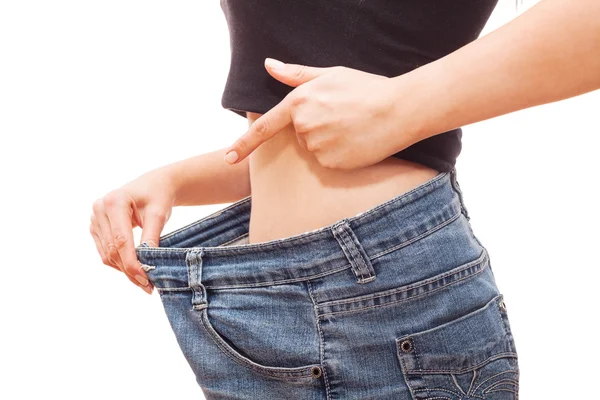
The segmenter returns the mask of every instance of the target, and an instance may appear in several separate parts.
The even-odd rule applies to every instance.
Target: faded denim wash
[[[145,242],[136,248],[138,258],[160,297],[176,338],[206,399],[284,399],[513,400],[518,398],[519,366],[503,295],[498,291],[487,250],[473,233],[454,167],[405,193],[349,218],[342,219],[325,227],[286,238],[251,244],[247,243],[251,202],[250,196],[160,238],[160,247],[150,248]]]

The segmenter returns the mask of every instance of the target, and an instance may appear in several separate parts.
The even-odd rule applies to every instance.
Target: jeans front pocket
[[[211,323],[207,314],[207,308],[200,311],[201,315],[200,317],[205,328],[217,346],[229,357],[236,362],[243,366],[268,377],[283,379],[289,381],[294,379],[319,378],[321,375],[321,367],[318,363],[294,367],[286,367],[265,365],[255,361],[246,355],[228,339],[215,329]]]
[[[510,328],[502,295],[499,294],[482,307],[461,317],[430,329],[403,336],[396,339],[396,351],[404,377],[414,400],[440,399],[438,400],[518,400],[519,369],[516,348]]]
[[[296,381],[304,382],[317,381],[322,377],[322,371],[319,362],[319,340],[311,302],[304,284],[299,283],[262,287],[208,290],[208,304],[205,308],[191,311],[193,317],[222,354],[242,367],[267,377],[282,379],[289,382]]]

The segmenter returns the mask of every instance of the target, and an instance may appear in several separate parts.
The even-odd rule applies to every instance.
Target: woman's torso
[[[343,218],[353,216],[401,194],[436,176],[439,171],[423,165],[394,157],[389,157],[376,164],[359,169],[341,170],[326,168],[320,165],[315,157],[298,143],[292,124],[263,144],[250,154],[249,162],[252,202],[248,243],[257,243],[292,236],[323,227]],[[262,114],[247,112],[249,126]]]

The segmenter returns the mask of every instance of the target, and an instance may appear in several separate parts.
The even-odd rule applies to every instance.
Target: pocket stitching
[[[395,339],[397,358],[399,359],[404,379],[412,395],[416,399],[418,393],[436,391],[452,393],[449,390],[428,385],[423,386],[414,379],[420,375],[424,378],[424,373],[428,376],[462,374],[473,371],[474,375],[480,369],[497,360],[512,358],[517,359],[517,354],[512,343],[512,335],[507,325],[507,320],[501,310],[500,305],[504,298],[503,294],[498,294],[481,307],[464,315],[431,328],[401,336]],[[421,336],[421,340],[426,340],[427,336],[422,335],[432,334],[455,323],[459,323],[486,311],[503,321],[498,327],[498,333],[502,335],[502,340],[508,342],[507,351],[493,354],[477,363],[460,369],[452,368],[460,365],[443,365],[445,369],[437,369],[435,364],[430,365],[428,369],[423,369],[424,364],[421,359],[420,346],[416,337]],[[467,394],[472,396],[481,389],[482,396],[487,393],[504,391],[518,394],[518,378],[519,370],[517,365],[513,365],[513,368],[492,375],[477,383],[472,382]],[[410,340],[413,346],[409,355],[402,351],[401,343],[406,340]],[[412,362],[409,369],[408,359],[410,355]],[[477,361],[478,356],[471,361]],[[476,387],[471,390],[474,383]],[[446,398],[438,396],[434,398]]]
[[[408,370],[406,372],[407,375],[417,375],[421,373],[438,374],[461,374],[469,372],[475,369],[481,368],[489,363],[498,359],[505,358],[517,358],[517,354],[513,352],[502,352],[489,357],[483,361],[473,366],[460,370],[450,369],[452,370],[433,369],[435,370],[430,369]]]
[[[461,322],[477,315],[484,312],[495,303],[496,303],[503,298],[503,294],[498,294],[490,300],[484,305],[470,312],[459,317],[443,323],[428,329],[426,329],[399,337],[394,340],[398,343],[408,338],[411,338],[415,336],[420,336],[434,332],[456,323]]]
[[[482,394],[486,394],[490,392],[502,390],[509,390],[507,389],[500,389],[496,387],[498,386],[505,385],[518,386],[518,382],[516,380],[507,378],[505,378],[493,383],[493,384],[486,388],[482,390]]]
[[[518,392],[513,390],[507,389],[496,389],[498,390],[493,390],[487,393],[496,392],[502,392],[504,391],[514,393],[516,395],[518,395]]]
[[[512,335],[507,333],[505,324],[506,322],[502,314],[498,316],[502,320],[502,324],[504,332],[504,338],[508,343],[511,351],[499,353],[493,355],[473,366],[459,370],[423,370],[419,358],[416,346],[413,339],[412,342],[414,347],[413,351],[418,365],[418,369],[408,369],[404,363],[402,363],[403,373],[410,375],[418,374],[423,372],[443,374],[454,373],[461,374],[480,368],[491,362],[501,358],[517,358],[518,356],[511,344],[512,339]],[[415,336],[419,336],[443,329],[451,325],[465,320],[487,311],[489,307],[496,306],[497,311],[500,303],[504,296],[499,294],[489,301],[482,307],[462,316],[434,327],[399,337],[395,339],[396,345],[396,350],[398,358],[402,360],[404,358],[399,344],[404,340],[409,338],[411,339]]]
[[[456,397],[460,397],[462,395],[459,393],[448,389],[436,388],[434,389],[419,389],[415,390],[415,392],[419,392],[438,391],[446,392],[450,393],[454,396]],[[425,400],[440,399],[450,399],[446,397],[429,397]],[[461,394],[464,395],[464,393]]]
[[[290,379],[288,378],[309,378],[314,379],[310,370],[315,367],[321,368],[320,364],[314,364],[298,367],[284,367],[266,366],[258,363],[240,354],[231,347],[221,336],[212,325],[207,317],[207,307],[200,311],[200,316],[204,327],[220,350],[234,361],[239,364],[252,370],[270,377]]]
[[[415,395],[416,390],[413,387],[410,380],[409,379],[405,379],[405,383],[406,383],[413,398],[416,398],[416,393]],[[403,374],[404,374],[405,369],[406,371],[405,361],[403,357],[398,357],[399,361],[400,361],[401,367]],[[398,347],[397,350],[398,352]]]
[[[498,376],[503,374],[514,373],[518,374],[518,369],[510,369],[512,370],[508,370],[497,373],[489,377],[482,381],[477,385],[473,391],[473,393],[477,392],[482,385],[492,379],[497,377]],[[486,389],[482,389],[482,392],[488,389],[491,385],[490,386],[485,388]]]

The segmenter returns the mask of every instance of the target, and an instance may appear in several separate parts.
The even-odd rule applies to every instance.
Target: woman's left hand
[[[350,169],[372,165],[415,142],[411,140],[393,116],[394,110],[394,88],[390,78],[341,66],[320,68],[294,64],[282,64],[281,68],[274,69],[266,60],[265,64],[270,75],[289,86],[296,87],[278,104],[256,120],[244,135],[237,139],[235,143],[226,149],[225,162],[234,163],[244,159],[261,144],[275,135],[288,125],[293,123],[300,145],[315,156],[319,163],[327,168]],[[231,155],[230,151],[235,151],[238,156],[236,161],[235,154]]]

